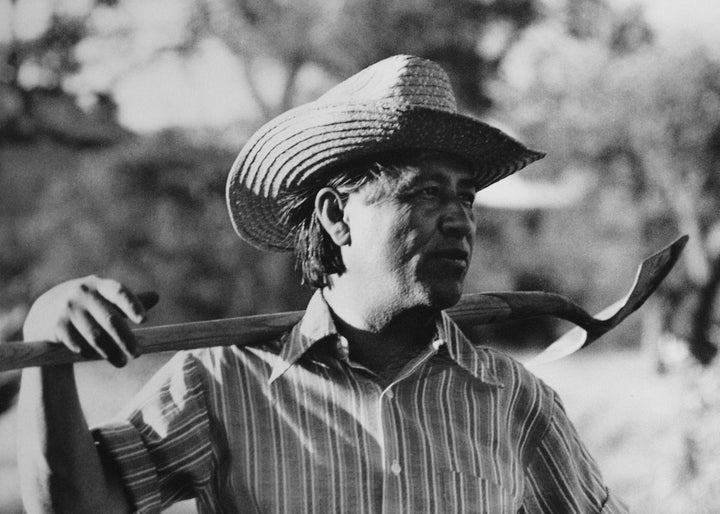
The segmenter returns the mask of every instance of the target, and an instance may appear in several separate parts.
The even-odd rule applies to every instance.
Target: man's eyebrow
[[[450,177],[446,174],[438,172],[431,172],[423,174],[408,174],[400,178],[396,191],[401,192],[407,192],[425,183],[434,182],[446,186],[451,183]],[[465,175],[458,180],[457,187],[464,189],[476,189],[476,183],[475,178],[469,175]]]
[[[411,187],[424,182],[430,182],[428,181],[437,182],[443,184],[447,184],[451,181],[447,176],[441,173],[437,172],[431,172],[433,173],[418,174],[414,176],[409,180],[407,181],[407,185]]]
[[[409,185],[413,185],[427,181],[434,181],[446,185],[450,183],[451,179],[445,174],[437,172],[436,173],[432,173],[422,176],[416,176],[410,181]],[[458,187],[467,189],[476,188],[476,181],[474,177],[468,174],[460,178],[457,183]]]
[[[476,181],[474,177],[465,177],[467,178],[463,178],[458,181],[458,186],[462,188],[475,189],[477,189],[477,186]]]

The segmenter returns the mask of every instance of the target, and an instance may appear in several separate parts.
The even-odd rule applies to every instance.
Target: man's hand
[[[146,293],[137,296],[118,281],[93,276],[63,282],[49,290],[37,299],[31,307],[24,324],[23,331],[24,339],[29,341],[36,340],[55,341],[63,344],[75,353],[90,354],[95,352],[118,368],[127,363],[129,357],[137,356],[137,342],[126,321],[141,323],[146,320],[146,310],[152,307],[157,301],[157,295],[153,293]]]
[[[131,512],[131,501],[122,485],[116,466],[104,460],[98,452],[80,403],[73,366],[29,367],[23,371],[18,406],[18,459],[23,499],[27,512]],[[144,305],[141,299],[117,281],[90,276],[65,282],[49,290],[35,301],[27,315],[23,330],[26,340],[54,341],[63,344],[75,353],[98,354],[118,367],[125,365],[129,357],[136,353],[137,343],[125,320],[140,323],[144,321],[147,309],[157,301],[157,294],[148,295],[149,302]]]

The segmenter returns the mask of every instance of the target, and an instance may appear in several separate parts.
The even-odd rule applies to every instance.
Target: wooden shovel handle
[[[595,319],[579,306],[567,298],[557,294],[545,292],[506,292],[465,294],[455,306],[446,311],[461,328],[512,320],[519,320],[548,315],[571,321],[592,335],[600,335],[616,325],[625,317],[638,308],[656,288],[675,264],[687,240],[687,236],[683,236],[667,247],[644,261],[639,268],[638,278],[617,316],[607,320]],[[138,342],[138,349],[141,354],[233,345],[242,346],[255,345],[276,337],[289,329],[302,318],[303,311],[261,315],[133,329]],[[0,371],[30,367],[64,364],[98,359],[73,353],[62,344],[46,342],[12,342],[0,344]]]

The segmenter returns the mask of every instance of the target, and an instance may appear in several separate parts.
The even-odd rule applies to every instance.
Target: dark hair
[[[315,213],[315,198],[318,191],[324,187],[331,187],[338,192],[344,204],[350,194],[366,185],[375,184],[379,185],[370,195],[367,200],[371,202],[377,201],[391,193],[397,185],[395,180],[403,171],[427,158],[438,155],[438,152],[418,151],[402,151],[376,154],[371,157],[347,162],[335,167],[312,182],[285,194],[280,200],[283,207],[282,221],[290,226],[294,232],[296,265],[301,272],[303,285],[318,288],[328,285],[328,275],[343,273],[346,269],[341,256],[340,248],[332,240],[320,223]]]
[[[320,223],[315,211],[315,198],[318,191],[324,187],[331,187],[339,193],[341,200],[345,202],[349,194],[371,181],[373,175],[372,170],[377,167],[376,163],[358,161],[346,164],[322,176],[324,180],[316,180],[284,195],[281,200],[283,207],[283,222],[291,226],[294,233],[296,265],[301,272],[303,285],[318,288],[327,286],[327,277],[331,274],[344,272],[345,268],[341,255],[340,249],[332,240]]]

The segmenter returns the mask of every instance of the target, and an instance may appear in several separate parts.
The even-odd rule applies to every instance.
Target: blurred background
[[[684,233],[692,236],[680,264],[644,308],[590,349],[536,371],[562,394],[570,415],[604,471],[607,482],[637,513],[720,513],[720,378],[716,356],[720,275],[720,19],[720,6],[713,0],[225,0],[0,0],[0,341],[20,340],[22,320],[33,298],[61,280],[92,273],[118,278],[137,291],[156,290],[161,298],[150,323],[162,324],[303,308],[311,292],[300,287],[291,255],[261,253],[240,242],[231,228],[223,200],[226,172],[248,136],[271,116],[315,97],[357,70],[392,54],[411,53],[439,61],[450,74],[463,111],[500,127],[549,156],[521,173],[477,195],[478,243],[466,291],[544,290],[565,294],[590,311],[599,311],[628,292],[640,261]],[[110,417],[167,356],[145,356],[121,373],[102,363],[80,366],[82,395],[91,423]],[[15,454],[15,397],[19,373],[0,373],[0,513],[21,512]],[[484,327],[473,334],[478,343],[494,344],[525,359],[570,328],[544,318],[527,324]],[[187,503],[173,512],[194,512]]]

